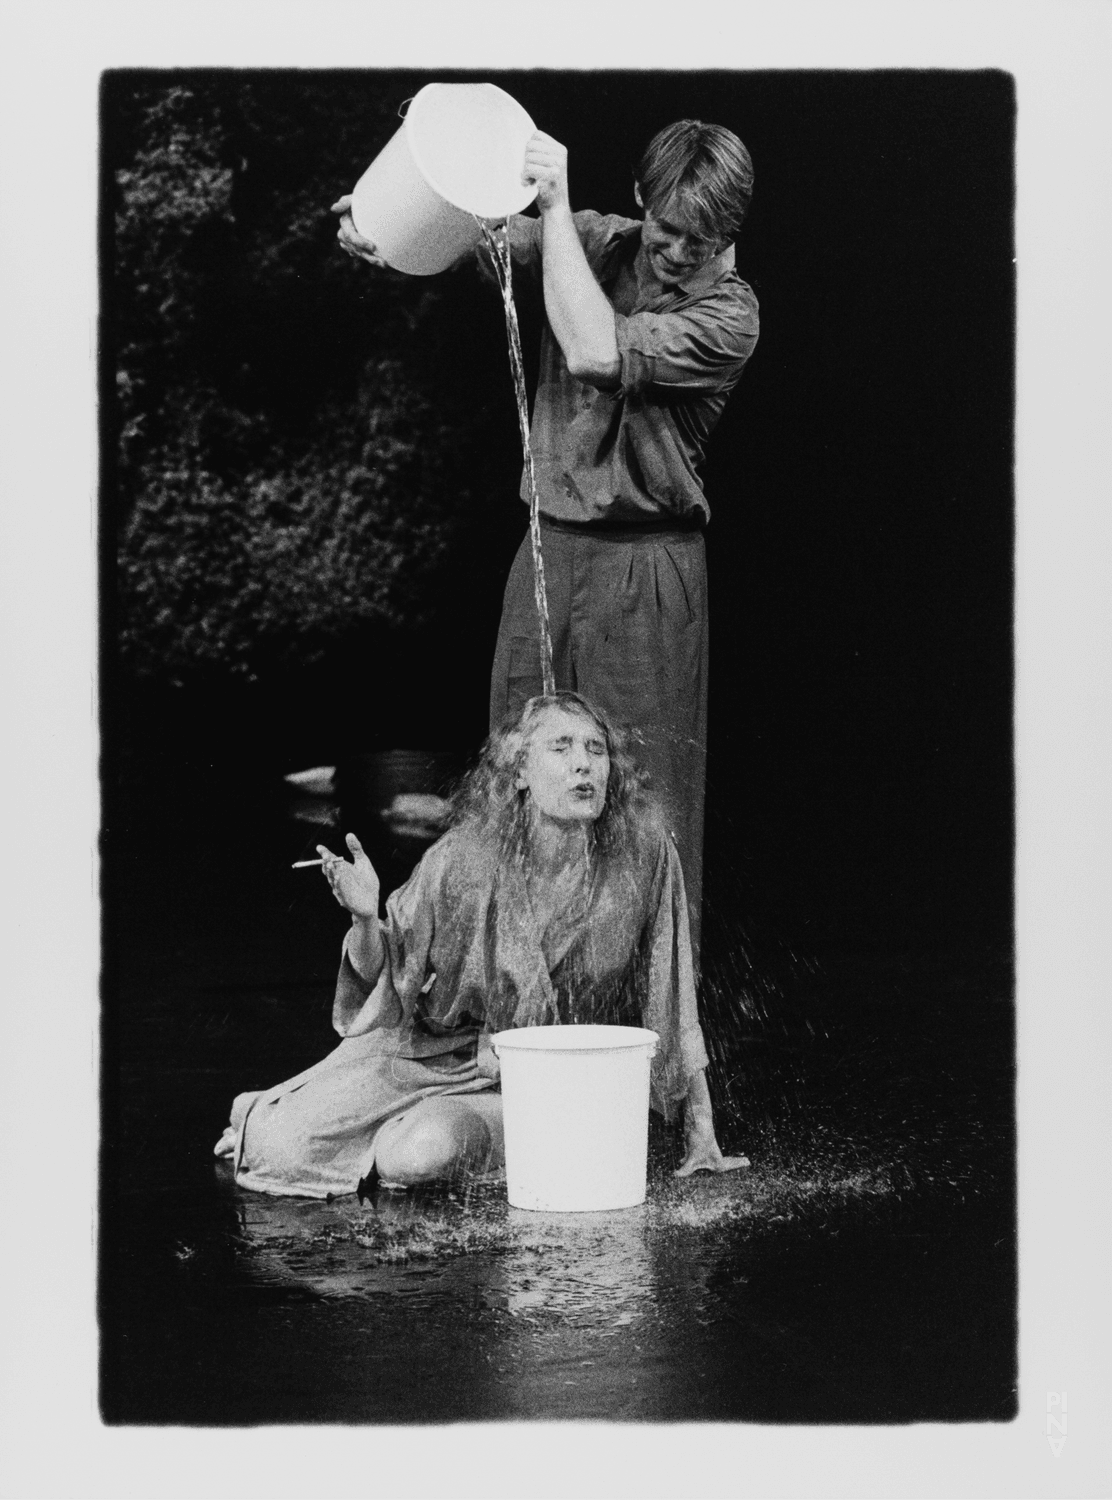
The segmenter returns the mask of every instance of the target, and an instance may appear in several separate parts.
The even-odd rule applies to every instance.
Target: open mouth
[[[571,796],[578,800],[593,800],[595,793],[594,785],[589,782],[580,782],[572,786],[570,790]]]

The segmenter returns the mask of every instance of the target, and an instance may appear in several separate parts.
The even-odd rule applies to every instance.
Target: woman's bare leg
[[[504,1158],[500,1096],[494,1093],[471,1096],[433,1096],[382,1127],[375,1138],[375,1164],[380,1180],[408,1185],[456,1177],[471,1172],[480,1172],[503,1164]]]

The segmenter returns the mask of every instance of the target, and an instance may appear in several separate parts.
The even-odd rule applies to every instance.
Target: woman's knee
[[[420,1106],[400,1121],[395,1129],[384,1127],[376,1144],[375,1160],[379,1176],[388,1181],[414,1183],[450,1177],[469,1170],[481,1169],[492,1153],[492,1134],[485,1121],[477,1112],[450,1100],[436,1100]]]

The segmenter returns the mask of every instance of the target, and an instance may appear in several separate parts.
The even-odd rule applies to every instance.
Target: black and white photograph
[[[53,943],[87,956],[87,1103],[49,1177],[89,1175],[80,1334],[91,1444],[274,1440],[298,1456],[278,1480],[227,1468],[205,1493],[552,1494],[573,1492],[520,1457],[535,1430],[567,1464],[621,1441],[669,1452],[653,1479],[592,1458],[582,1494],[1101,1494],[1103,1371],[1074,1314],[1046,1312],[1068,1199],[1077,1299],[1107,1213],[1107,1177],[1090,1131],[1067,1163],[1047,1121],[1051,1095],[1107,1127],[1096,959],[1068,935],[1095,921],[1103,886],[1045,841],[1105,815],[1052,810],[1096,764],[1107,685],[1080,683],[1088,580],[1099,561],[1082,450],[1061,427],[1040,442],[1036,394],[1061,382],[1081,428],[1108,378],[1082,389],[1088,354],[1050,375],[1030,351],[1044,325],[1023,310],[1034,98],[1007,47],[770,54],[707,6],[701,47],[622,46],[620,25],[595,52],[497,45],[500,6],[470,45],[376,45],[368,7],[351,47],[290,49],[298,9],[282,7],[282,45],[121,47],[86,72],[87,225],[73,250],[92,315],[81,412],[91,460],[82,585],[94,894],[79,937],[59,900],[36,948],[37,1023],[12,1038],[40,1051],[80,1023],[49,976]],[[1048,629],[1033,567],[1065,573],[1042,517],[1060,503],[1071,546],[1095,536]],[[53,791],[20,841],[19,879],[49,883],[61,829]],[[139,1494],[102,1456],[94,1478],[17,1493]],[[1062,723],[1067,698],[1089,726],[1056,760],[1029,726]],[[297,1481],[327,1456],[331,1435],[377,1473]],[[420,1469],[475,1438],[496,1473]],[[935,1479],[909,1474],[897,1455],[934,1440]],[[1071,60],[1098,11],[1071,6]],[[845,1465],[801,1475],[810,1444]],[[1073,1373],[1055,1338],[1081,1337]],[[68,1089],[40,1081],[40,1111]],[[1039,36],[1051,8],[1022,6]]]

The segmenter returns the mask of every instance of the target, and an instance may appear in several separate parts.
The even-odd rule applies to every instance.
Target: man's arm
[[[547,317],[572,376],[601,388],[617,387],[621,370],[613,307],[596,280],[587,261],[572,216],[568,189],[566,149],[552,138],[539,131],[527,143],[523,179],[537,184],[543,236],[543,288]]]
[[[379,254],[375,245],[356,230],[351,212],[352,195],[344,195],[331,207],[331,211],[341,216],[337,236],[342,249],[353,258],[358,258],[376,267],[387,268],[387,263]]]
[[[342,250],[352,258],[359,259],[376,268],[390,269],[388,262],[383,258],[375,244],[360,233],[355,227],[351,211],[352,195],[344,195],[331,207],[331,211],[339,216],[337,238]],[[478,257],[479,270],[490,280],[495,280],[495,273],[490,262],[489,251],[483,250]],[[470,248],[462,253],[456,265],[461,265],[471,260],[476,252]],[[533,224],[535,220],[527,219],[522,223]]]

